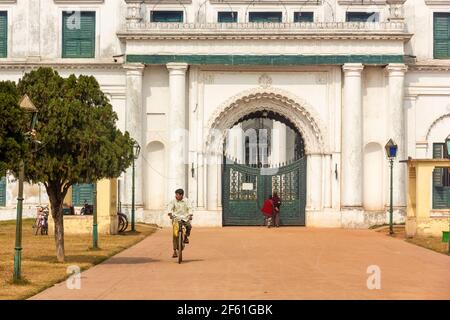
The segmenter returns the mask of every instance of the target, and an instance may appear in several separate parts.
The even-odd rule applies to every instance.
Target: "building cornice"
[[[170,63],[178,62],[186,63],[190,65],[235,65],[244,66],[258,65],[271,66],[304,65],[341,65],[351,63],[374,65],[387,65],[393,63],[403,63],[403,56],[399,55],[143,55],[127,54],[126,59],[127,63],[142,63],[146,65],[162,65]]]
[[[381,5],[386,5],[388,1],[384,0],[342,0],[338,0],[338,4],[340,5],[344,5],[351,6],[351,5],[358,6],[362,6]]]
[[[408,41],[413,35],[406,32],[405,24],[401,22],[364,23],[356,22],[316,22],[314,23],[208,23],[204,24],[194,23],[138,23],[128,24],[127,28],[123,31],[118,32],[118,37],[123,40],[274,40],[327,39],[334,40],[338,39],[349,40],[359,40],[363,39],[380,40],[397,40]]]
[[[101,4],[105,2],[105,0],[54,0],[54,3],[57,4],[69,4],[73,5],[80,4]],[[1,3],[1,0],[0,1]]]
[[[104,69],[112,70],[117,69],[123,69],[123,63],[99,62],[93,62],[71,61],[64,62],[56,60],[54,61],[29,62],[23,61],[0,61],[0,70],[17,70],[32,69],[42,67],[50,67],[58,69],[71,69],[75,70]]]
[[[450,0],[425,0],[426,5],[437,5],[435,6],[444,5],[450,5]]]
[[[284,0],[281,2],[278,0],[257,0],[259,1],[251,0],[225,0],[227,1],[221,0],[209,0],[211,4],[245,4],[249,5],[249,4],[253,5],[264,4],[262,5],[271,4],[278,4],[278,5],[282,3],[284,4],[295,5],[316,5],[318,6],[323,4],[323,0]]]
[[[408,67],[409,71],[418,71],[425,72],[429,71],[438,72],[449,72],[450,70],[450,60],[440,60],[433,59],[429,60],[420,62],[414,62],[408,63]]]

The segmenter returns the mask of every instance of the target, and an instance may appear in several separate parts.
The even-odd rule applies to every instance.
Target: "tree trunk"
[[[64,262],[65,258],[64,243],[64,234],[63,211],[63,198],[61,194],[54,194],[54,192],[47,190],[48,192],[51,208],[52,215],[55,225],[55,234],[56,254],[58,262]]]
[[[57,260],[60,262],[64,262],[65,258],[64,243],[64,233],[63,212],[62,203],[59,203],[56,207],[55,205],[56,211],[57,209],[56,214],[53,215],[53,217],[55,225],[55,238],[56,250]]]

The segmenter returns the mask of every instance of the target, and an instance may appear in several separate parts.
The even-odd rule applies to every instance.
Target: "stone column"
[[[207,209],[211,211],[212,210],[218,210],[219,204],[219,188],[218,183],[219,185],[218,177],[219,179],[220,162],[221,156],[220,154],[210,153],[208,157],[207,168]]]
[[[322,156],[323,172],[322,174],[323,178],[323,207],[326,208],[331,208],[332,206],[332,198],[331,200],[332,195],[331,188],[332,188],[331,183],[332,185],[331,178],[331,155],[326,154]]]
[[[244,134],[242,126],[242,123],[240,123],[236,126],[239,130],[238,132],[237,147],[237,152],[236,157],[239,163],[243,163],[245,159],[244,154],[245,156],[245,147]]]
[[[145,113],[143,109],[142,96],[142,85],[143,73],[145,66],[139,63],[132,63],[123,65],[126,72],[126,129],[130,134],[132,138],[136,140],[141,147],[140,157],[135,162],[135,203],[137,207],[142,207],[143,203],[142,190],[143,192],[143,166],[142,155],[145,149],[144,141],[143,137],[144,135],[143,131],[145,118]],[[125,203],[131,205],[132,179],[132,169],[131,167],[127,169],[124,183],[125,195]]]
[[[308,201],[310,210],[321,210],[323,206],[322,205],[322,196],[323,182],[324,184],[322,173],[322,155],[318,154],[307,154],[307,171],[308,173],[307,178],[309,182],[307,186],[308,194]]]
[[[286,136],[287,132],[286,129],[286,125],[278,121],[273,121],[272,147],[272,162],[276,164],[283,163],[287,162],[286,151]]]
[[[26,58],[30,61],[40,61],[40,0],[28,0],[28,58]]]
[[[342,194],[341,201],[342,207],[352,208],[362,208],[362,202],[363,194],[362,185],[363,166],[362,158],[363,154],[362,150],[363,134],[362,101],[362,92],[361,75],[364,68],[362,64],[356,63],[349,63],[343,65],[344,77],[344,84],[342,120]]]
[[[389,64],[386,68],[389,80],[388,127],[388,136],[386,141],[391,137],[398,146],[398,152],[396,161],[394,163],[393,182],[394,186],[393,199],[393,203],[395,207],[406,207],[406,165],[398,162],[406,159],[406,146],[405,123],[404,100],[404,80],[407,69],[406,65],[399,63],[401,64]]]
[[[188,65],[185,63],[169,63],[166,65],[169,72],[169,82],[170,100],[168,112],[168,119],[169,124],[168,128],[169,138],[168,188],[168,193],[169,199],[173,198],[175,189],[182,188],[187,195],[186,185],[186,172],[188,161],[188,137],[186,129],[186,72]]]

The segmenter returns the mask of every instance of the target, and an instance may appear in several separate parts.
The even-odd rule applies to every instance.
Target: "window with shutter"
[[[230,12],[218,12],[218,22],[221,23],[233,23],[237,22],[237,14],[239,13],[232,11],[228,11]]]
[[[434,59],[446,59],[450,58],[450,13],[434,13]]]
[[[75,206],[82,206],[86,202],[91,205],[93,205],[94,200],[93,195],[93,184],[76,184],[72,186],[72,205]]]
[[[349,22],[379,22],[379,13],[377,12],[347,12],[346,15],[346,21]]]
[[[3,176],[0,180],[0,206],[6,206],[6,178],[4,177]]]
[[[249,22],[282,22],[282,12],[250,12],[249,15]]]
[[[151,15],[150,20],[152,22],[171,22],[175,23],[179,22],[183,22],[183,11],[151,11]]]
[[[314,13],[312,12],[294,12],[294,22],[314,22]]]
[[[63,14],[63,50],[62,54],[63,58],[91,58],[95,57],[95,32],[96,16],[95,12],[85,11],[65,11]]]
[[[0,11],[0,58],[6,58],[7,56],[7,47],[8,33],[7,12],[5,11]]]
[[[450,168],[435,168],[433,172],[433,209],[450,209]],[[442,159],[444,150],[444,143],[433,143],[433,159]]]

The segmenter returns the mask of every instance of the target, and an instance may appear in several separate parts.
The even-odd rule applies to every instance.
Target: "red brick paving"
[[[370,230],[326,229],[288,227],[275,229],[259,227],[227,227],[223,228],[194,228],[190,243],[184,253],[185,261],[180,265],[172,257],[171,229],[164,229],[101,264],[82,273],[80,290],[69,290],[64,282],[46,290],[31,299],[270,299],[450,299],[450,257]],[[367,289],[367,267],[375,264],[381,269],[381,290],[371,290]]]

